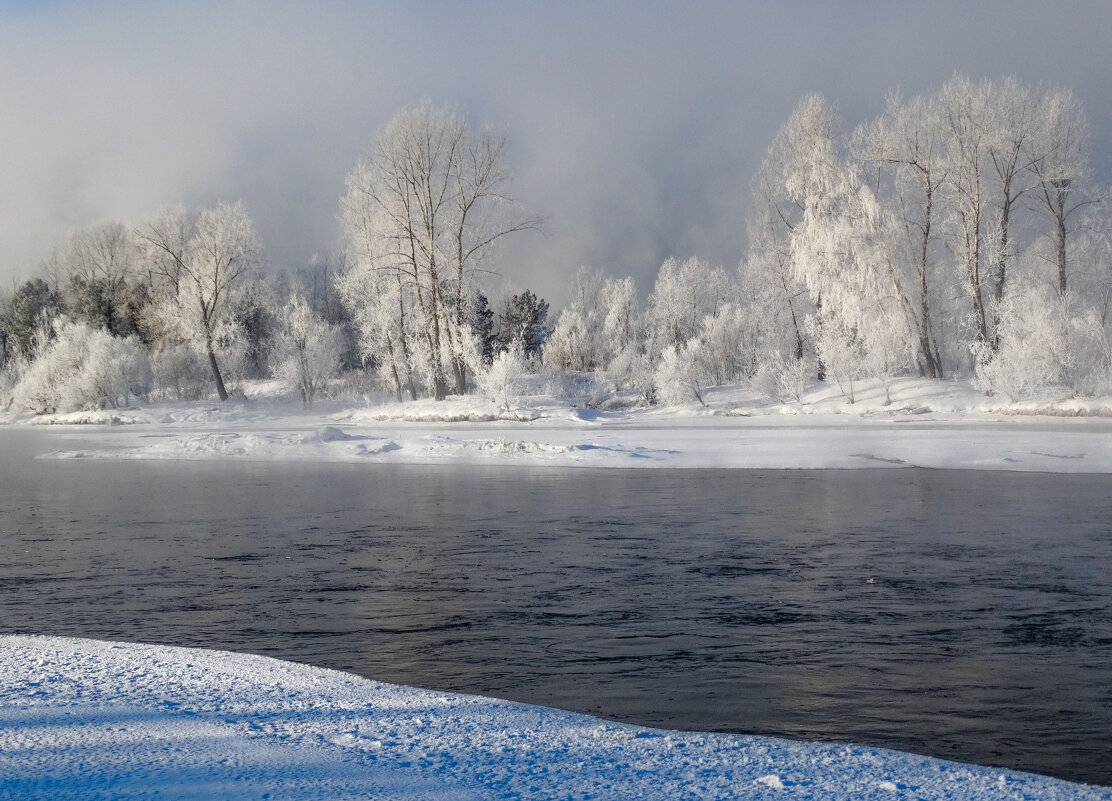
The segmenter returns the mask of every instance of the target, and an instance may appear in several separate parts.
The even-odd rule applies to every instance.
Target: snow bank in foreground
[[[768,738],[672,732],[621,725],[547,708],[387,685],[344,674],[264,658],[200,650],[42,637],[0,636],[0,797],[57,799],[118,798],[445,799],[792,799],[1112,799],[1112,789],[1083,786],[1023,773],[956,764],[908,754],[854,746],[796,743]]]

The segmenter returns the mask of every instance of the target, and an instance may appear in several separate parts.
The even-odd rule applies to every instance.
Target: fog
[[[1049,83],[1071,87],[1091,115],[1094,140],[1090,148],[1098,180],[1112,181],[1111,3],[1078,2],[1059,7],[1037,2],[827,3],[480,3],[350,3],[200,2],[185,4],[28,2],[0,3],[0,244],[0,288],[33,276],[53,244],[77,227],[105,220],[137,221],[167,205],[243,198],[259,229],[272,269],[292,268],[331,251],[338,237],[337,208],[345,177],[395,110],[424,99],[458,105],[475,124],[493,124],[509,138],[514,192],[524,205],[547,219],[542,232],[523,234],[502,250],[497,268],[508,281],[562,304],[569,275],[582,263],[637,278],[643,292],[665,257],[695,255],[732,269],[744,252],[744,223],[753,173],[776,130],[802,95],[815,90],[831,98],[850,127],[877,114],[891,88],[910,93],[937,88],[957,70],[975,78],[1014,75],[1029,84]]]

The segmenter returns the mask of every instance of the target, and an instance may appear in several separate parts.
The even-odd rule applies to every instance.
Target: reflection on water
[[[860,742],[1112,785],[1106,749],[1112,735],[1112,477],[906,470],[854,471],[620,471],[222,463],[79,463],[28,460],[30,451],[54,448],[35,432],[0,431],[0,630],[135,640],[258,652],[406,684],[495,695],[672,728],[765,733]]]

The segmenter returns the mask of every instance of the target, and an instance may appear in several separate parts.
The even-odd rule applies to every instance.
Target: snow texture
[[[49,799],[392,799],[779,799],[1112,799],[1112,788],[1085,786],[1018,772],[971,766],[890,751],[846,745],[801,743],[762,737],[674,732],[623,725],[554,709],[383,684],[346,674],[255,656],[183,648],[29,636],[0,636],[0,798]]]

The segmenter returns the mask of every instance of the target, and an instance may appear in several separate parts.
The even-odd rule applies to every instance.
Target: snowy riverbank
[[[815,389],[802,404],[769,404],[736,387],[711,391],[707,406],[583,408],[550,397],[526,398],[509,410],[474,396],[400,404],[324,403],[307,413],[275,398],[273,385],[249,399],[222,405],[199,403],[44,416],[11,422],[15,425],[58,425],[87,435],[85,447],[60,449],[48,455],[68,459],[226,459],[489,464],[649,468],[841,468],[914,467],[1049,472],[1112,473],[1112,403],[1106,399],[1004,403],[973,390],[968,384],[906,380],[894,384],[888,404],[880,387],[858,389],[856,402],[850,405],[832,386]]]
[[[382,684],[341,673],[264,658],[223,652],[59,638],[0,636],[0,797],[27,799],[151,798],[170,799],[233,798],[332,799],[387,797],[404,799],[766,799],[812,798],[833,799],[1112,799],[1112,789],[1078,785],[1024,773],[963,765],[903,753],[846,745],[796,743],[772,738],[673,732],[628,726],[552,709]]]

